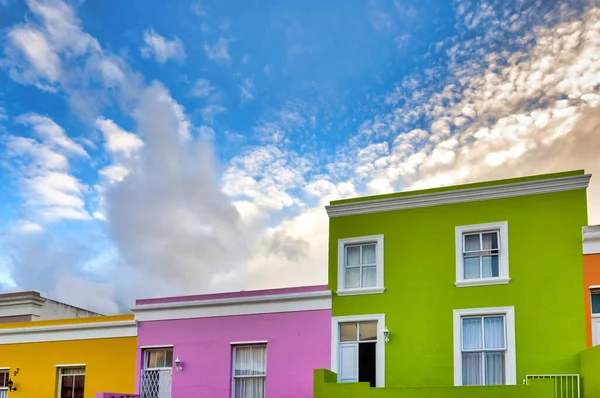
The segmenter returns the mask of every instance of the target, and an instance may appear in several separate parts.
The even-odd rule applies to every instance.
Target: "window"
[[[140,393],[140,398],[169,398],[171,394],[172,366],[173,360],[173,348],[161,348],[159,349],[144,350],[144,367],[141,374]]]
[[[332,370],[337,373],[339,382],[367,382],[373,387],[384,387],[384,343],[383,339],[384,315],[366,315],[354,317],[339,317],[333,318],[332,331]]]
[[[360,294],[367,293],[380,293],[384,291],[383,284],[383,235],[377,235],[364,237],[345,239],[338,240],[338,295]]]
[[[9,369],[0,369],[0,391],[2,391],[8,389],[8,385],[9,375],[10,374]],[[2,396],[0,393],[0,397]]]
[[[591,302],[592,314],[600,316],[600,292],[593,292],[591,295]]]
[[[145,368],[149,369],[172,368],[173,357],[173,353],[172,349],[160,349],[158,350],[147,350],[145,353]]]
[[[460,287],[493,284],[504,284],[510,281],[508,274],[508,222],[503,222],[456,227],[456,286]]]
[[[233,346],[233,398],[264,398],[266,385],[266,345],[251,345],[247,346]]]
[[[600,291],[595,290],[591,292],[591,308],[592,316],[591,314],[592,334],[592,345],[595,346],[600,345]],[[600,287],[594,286],[590,288],[598,289]]]
[[[470,310],[455,310],[454,328],[455,338],[455,385],[471,386],[476,385],[492,385],[515,384],[516,380],[515,367],[514,338],[514,311],[513,307]]]
[[[81,367],[67,367],[65,368],[59,368],[58,393],[58,398],[84,398],[85,371],[85,368]]]

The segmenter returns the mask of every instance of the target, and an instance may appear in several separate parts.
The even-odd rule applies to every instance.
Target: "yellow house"
[[[0,398],[94,398],[98,392],[133,393],[135,388],[137,329],[133,315],[112,316],[0,324]]]

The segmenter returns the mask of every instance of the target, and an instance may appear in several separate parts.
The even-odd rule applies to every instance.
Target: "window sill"
[[[489,285],[508,284],[512,280],[508,277],[499,277],[497,278],[487,278],[477,279],[463,280],[455,282],[456,287],[461,287],[482,286]]]
[[[361,295],[364,294],[377,294],[385,292],[385,288],[381,287],[371,287],[369,288],[351,289],[339,290],[335,293],[339,296]]]

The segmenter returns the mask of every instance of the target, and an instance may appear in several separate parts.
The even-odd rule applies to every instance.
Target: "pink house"
[[[317,368],[329,369],[331,360],[331,293],[326,286],[305,287],[138,300],[133,310],[138,324],[137,379],[136,388],[142,398],[305,398],[313,396],[313,370]]]

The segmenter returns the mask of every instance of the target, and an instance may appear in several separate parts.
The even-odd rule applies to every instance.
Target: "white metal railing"
[[[146,369],[142,371],[140,390],[140,398],[171,398],[171,390],[172,368],[164,368],[162,369]]]
[[[523,383],[528,385],[528,381],[532,379],[550,379],[554,381],[555,398],[580,398],[580,375],[576,374],[555,374],[551,375],[527,375]]]
[[[7,388],[0,387],[0,398],[7,398],[8,396],[8,392]]]

